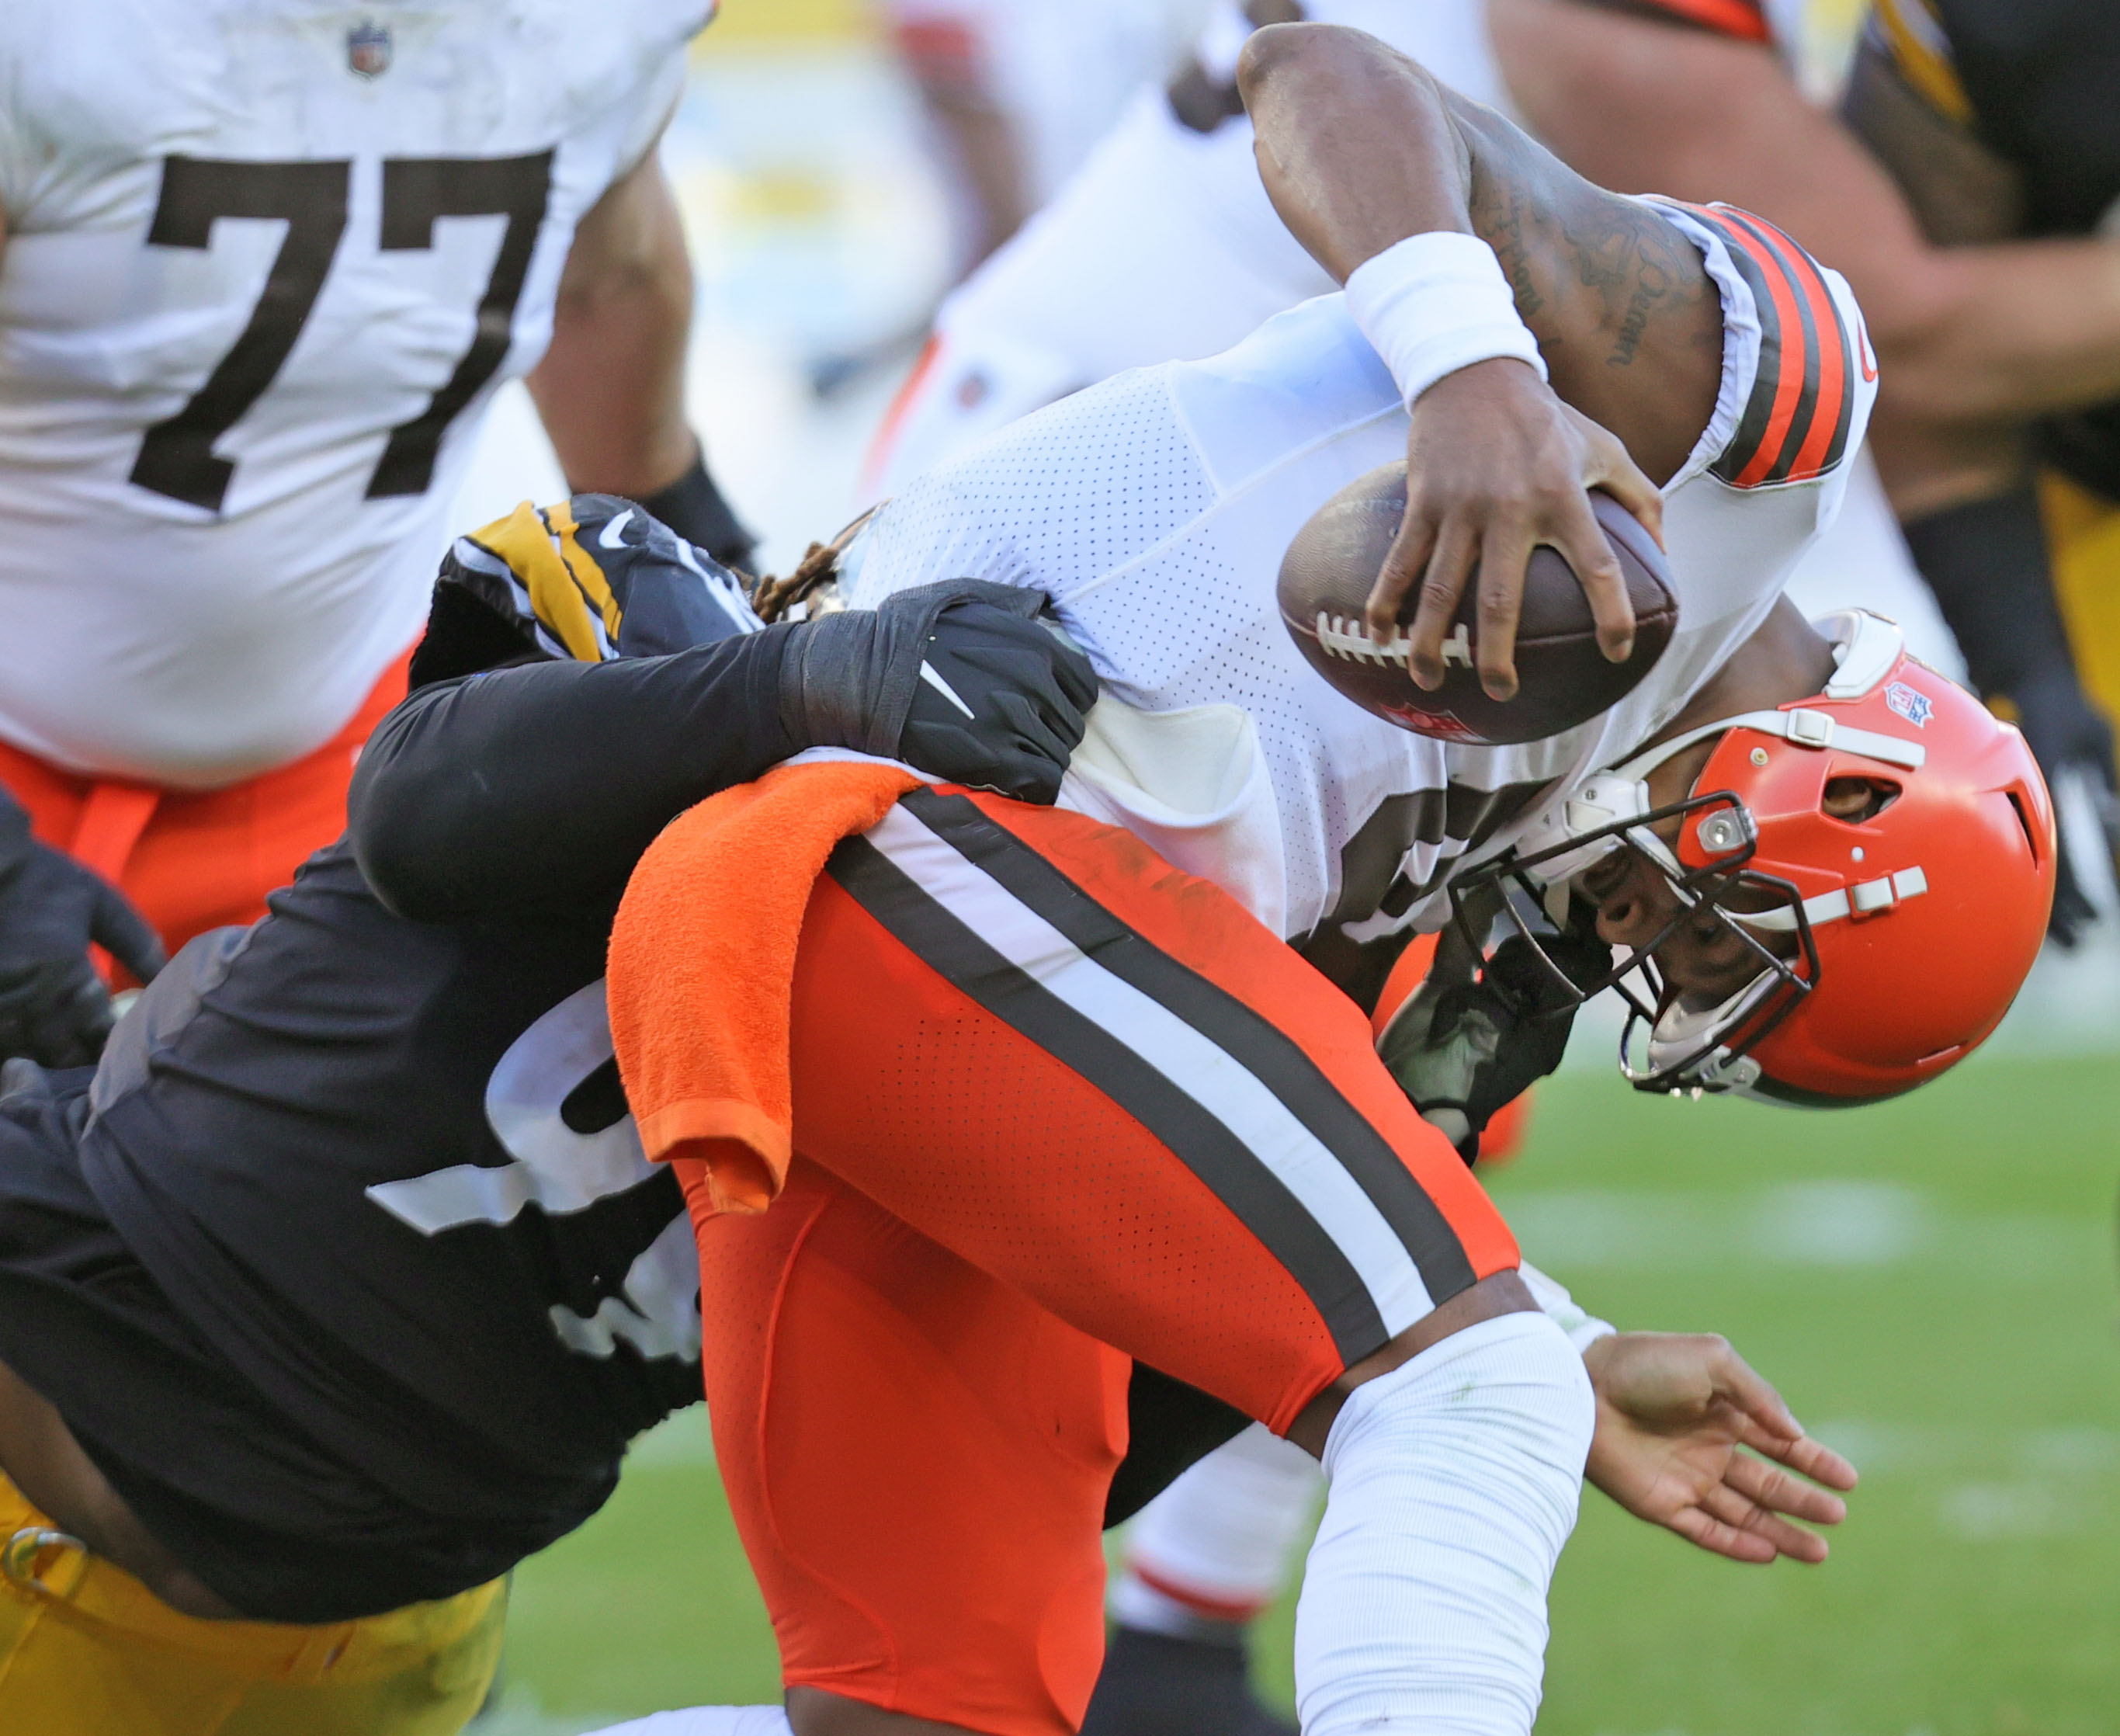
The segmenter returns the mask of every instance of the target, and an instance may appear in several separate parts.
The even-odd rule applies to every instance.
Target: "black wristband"
[[[723,565],[750,572],[756,540],[735,515],[706,468],[702,448],[682,477],[664,488],[638,499],[637,505],[671,529]]]

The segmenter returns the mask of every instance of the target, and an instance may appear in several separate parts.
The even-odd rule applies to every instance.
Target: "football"
[[[1406,504],[1403,461],[1369,472],[1344,487],[1314,514],[1290,542],[1279,570],[1278,598],[1282,620],[1309,663],[1341,695],[1409,731],[1442,740],[1477,745],[1518,744],[1560,733],[1593,718],[1630,692],[1662,655],[1675,629],[1677,606],[1664,555],[1639,523],[1611,496],[1592,492],[1593,510],[1621,566],[1637,623],[1633,653],[1623,664],[1607,662],[1598,649],[1590,605],[1567,561],[1550,546],[1536,548],[1528,565],[1515,650],[1519,691],[1506,702],[1489,698],[1478,682],[1476,596],[1468,583],[1444,643],[1445,679],[1437,690],[1424,691],[1411,679],[1405,635],[1379,645],[1362,618],[1365,601],[1399,528]]]

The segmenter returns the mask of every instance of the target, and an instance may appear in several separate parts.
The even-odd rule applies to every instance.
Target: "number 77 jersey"
[[[0,7],[0,738],[70,770],[193,788],[223,784],[298,757],[331,738],[419,628],[455,489],[492,392],[536,363],[551,337],[558,281],[581,216],[653,146],[682,87],[685,43],[710,16],[713,0],[520,0],[345,10],[225,0],[70,0]]]

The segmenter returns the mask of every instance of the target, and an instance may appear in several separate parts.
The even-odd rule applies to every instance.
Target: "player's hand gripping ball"
[[[1527,742],[1564,732],[1593,718],[1625,696],[1646,675],[1668,645],[1676,623],[1677,606],[1664,555],[1639,523],[1609,496],[1592,492],[1592,506],[1622,570],[1636,622],[1633,652],[1625,663],[1607,662],[1599,648],[1591,607],[1572,569],[1555,549],[1540,545],[1527,564],[1514,654],[1519,686],[1513,698],[1498,701],[1483,692],[1477,673],[1476,584],[1467,585],[1444,646],[1445,677],[1439,689],[1424,691],[1411,678],[1404,631],[1389,644],[1378,644],[1364,620],[1365,603],[1397,533],[1406,508],[1406,465],[1399,461],[1359,477],[1320,508],[1291,541],[1279,571],[1278,600],[1284,622],[1307,660],[1338,691],[1369,711],[1416,733],[1478,746]]]

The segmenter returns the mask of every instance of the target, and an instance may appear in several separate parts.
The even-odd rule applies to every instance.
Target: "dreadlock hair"
[[[753,607],[761,620],[771,623],[822,612],[839,577],[839,561],[846,547],[884,503],[877,503],[844,528],[829,543],[812,542],[794,570],[784,579],[767,575],[758,579],[752,598]],[[790,614],[800,605],[810,605],[814,600],[818,607],[804,607],[800,614]]]

